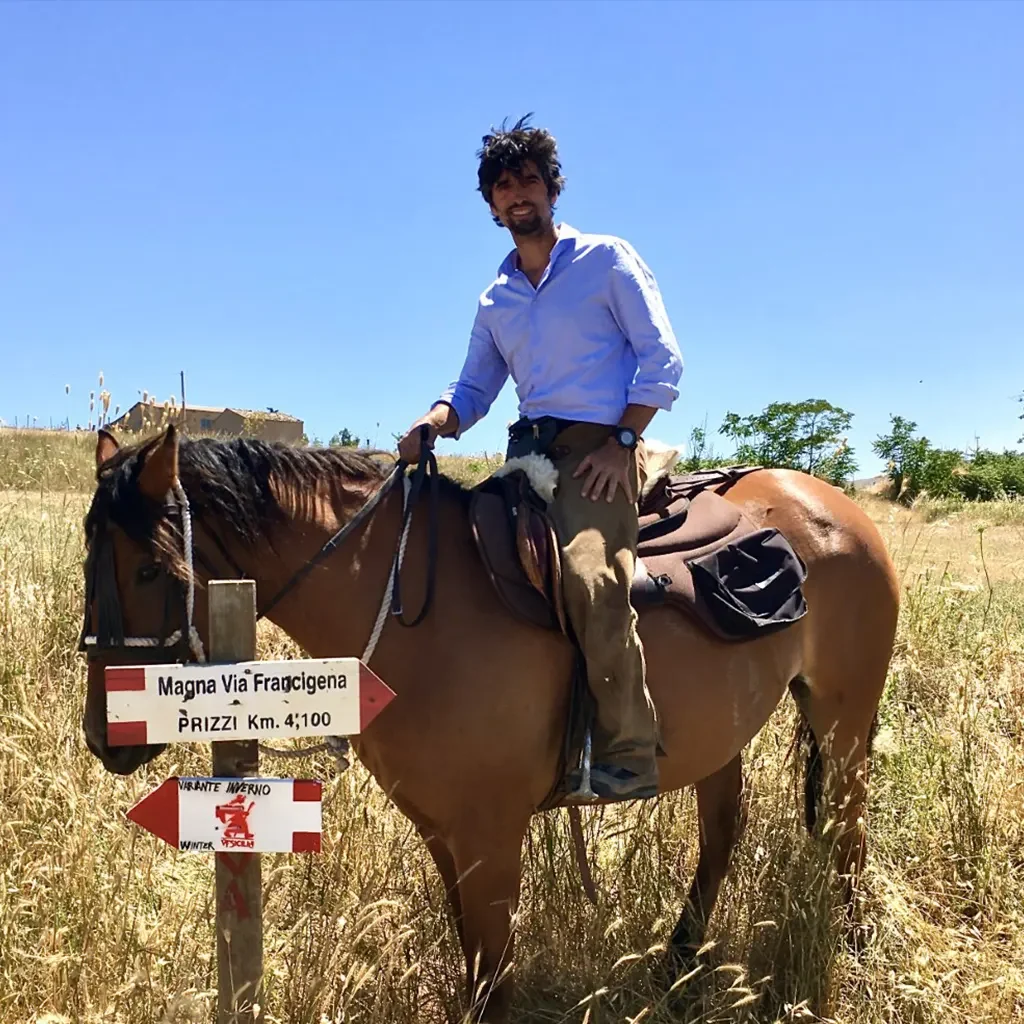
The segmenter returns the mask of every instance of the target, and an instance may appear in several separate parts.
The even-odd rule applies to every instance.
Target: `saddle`
[[[520,469],[506,474],[492,476],[476,487],[471,498],[469,516],[474,539],[491,581],[503,603],[513,615],[544,628],[568,632],[562,592],[561,553],[553,522],[547,512],[545,502],[536,492],[527,474]]]
[[[693,619],[722,641],[736,642],[751,639],[788,626],[807,613],[801,588],[807,574],[803,563],[777,529],[759,529],[723,494],[737,481],[760,467],[740,466],[682,476],[663,476],[642,497],[639,508],[638,558],[630,598],[636,609],[667,603]],[[491,580],[503,604],[514,616],[547,629],[569,633],[562,596],[560,545],[544,500],[537,495],[526,473],[519,469],[491,478],[476,487],[469,509],[474,539]]]

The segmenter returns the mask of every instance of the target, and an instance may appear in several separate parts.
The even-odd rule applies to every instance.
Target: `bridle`
[[[206,658],[201,639],[193,622],[195,581],[193,560],[194,550],[191,513],[187,495],[179,481],[175,481],[167,497],[163,512],[168,519],[180,519],[184,562],[187,571],[185,580],[172,573],[166,573],[168,584],[165,594],[164,625],[161,637],[125,636],[123,618],[115,573],[113,539],[102,525],[97,531],[86,562],[86,587],[83,626],[78,646],[91,659],[107,653],[159,648],[178,648],[179,661],[187,661],[190,652],[194,661],[205,664]],[[169,632],[168,626],[174,606],[179,608],[181,627]],[[94,602],[97,610],[95,630],[92,630],[92,613]]]
[[[412,627],[422,622],[432,605],[435,589],[438,546],[439,477],[435,454],[425,443],[419,463],[410,480],[405,462],[400,459],[382,485],[328,541],[282,585],[256,617],[263,618],[317,566],[331,554],[369,518],[400,481],[404,486],[402,524],[383,600],[368,643],[361,660],[368,661],[379,640],[389,609],[401,626]],[[194,623],[195,564],[197,560],[213,574],[211,564],[195,547],[191,507],[181,481],[175,481],[163,509],[166,517],[179,520],[185,577],[164,571],[167,583],[163,626],[160,637],[125,636],[115,571],[113,539],[102,525],[96,532],[86,563],[86,587],[83,626],[78,646],[91,659],[115,653],[175,649],[178,661],[206,662],[203,644]],[[406,619],[400,598],[401,571],[415,507],[428,477],[430,482],[427,579],[422,607],[412,621]],[[214,531],[208,531],[239,579],[245,575]],[[178,609],[179,627],[170,630],[174,607]],[[93,626],[93,604],[97,620]]]

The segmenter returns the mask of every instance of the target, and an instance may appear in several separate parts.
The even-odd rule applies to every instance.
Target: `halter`
[[[167,515],[180,517],[182,529],[182,552],[187,572],[185,581],[169,575],[170,585],[165,601],[165,628],[169,616],[173,593],[177,589],[182,612],[182,625],[177,629],[160,637],[125,636],[113,558],[113,542],[104,530],[99,532],[87,563],[87,581],[83,627],[78,648],[92,658],[111,651],[125,651],[135,649],[181,647],[183,654],[191,653],[195,661],[202,664],[206,662],[203,644],[193,621],[195,584],[193,531],[190,507],[186,492],[178,480],[168,493]],[[93,600],[98,610],[96,632],[91,634]]]

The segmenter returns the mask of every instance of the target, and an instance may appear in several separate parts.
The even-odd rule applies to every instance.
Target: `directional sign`
[[[105,674],[109,744],[114,746],[156,743],[258,739],[283,736],[356,735],[365,729],[396,695],[368,668],[355,658],[289,660],[281,662],[246,662],[221,665],[177,665],[107,666]]]
[[[128,818],[180,850],[216,852],[319,852],[321,847],[321,783],[316,780],[264,778],[199,778],[171,777],[128,811]]]

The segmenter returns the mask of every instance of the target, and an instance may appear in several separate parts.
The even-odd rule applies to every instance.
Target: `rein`
[[[384,483],[356,513],[351,520],[343,526],[323,545],[321,549],[292,575],[278,590],[263,609],[257,612],[257,620],[264,618],[288,594],[320,563],[326,558],[373,514],[377,507],[389,493],[404,473],[405,464],[399,461]]]
[[[382,486],[357,512],[352,519],[337,531],[318,552],[293,574],[257,615],[257,619],[263,618],[320,563],[330,555],[361,525],[366,521],[400,480],[405,483],[402,524],[389,579],[388,590],[383,607],[387,606],[390,601],[392,613],[400,625],[412,628],[421,623],[428,613],[434,599],[438,553],[439,475],[436,458],[432,450],[424,446],[423,453],[410,482],[405,475],[407,464],[400,459]],[[428,567],[425,595],[419,612],[411,622],[405,619],[400,596],[401,567],[415,507],[422,491],[424,482],[429,476],[430,494],[428,545]],[[363,660],[367,659],[376,645],[376,638],[371,636],[371,645]],[[377,621],[383,625],[382,615]]]

